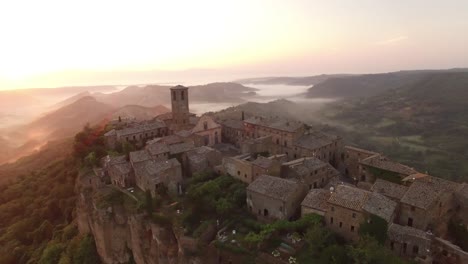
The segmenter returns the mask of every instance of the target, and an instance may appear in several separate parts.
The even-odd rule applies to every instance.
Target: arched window
[[[174,90],[172,93],[173,95],[173,99],[172,97],[173,101],[175,101],[177,100],[176,92]]]

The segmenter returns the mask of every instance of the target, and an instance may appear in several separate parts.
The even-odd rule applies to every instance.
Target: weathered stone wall
[[[239,159],[232,157],[227,157],[223,159],[223,166],[226,173],[235,178],[242,181],[247,183],[251,183],[253,181],[252,172],[252,166],[251,162]]]
[[[334,205],[330,205],[325,216],[326,226],[335,232],[343,236],[345,239],[350,240],[357,241],[359,237],[358,232],[360,224],[364,221],[364,215],[360,212],[339,206]],[[333,224],[331,219],[331,218],[333,218]]]

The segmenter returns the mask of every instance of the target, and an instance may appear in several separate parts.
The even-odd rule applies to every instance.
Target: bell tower
[[[170,89],[171,93],[172,123],[175,130],[179,130],[189,125],[189,118],[190,114],[189,111],[188,88],[180,85],[173,87]]]

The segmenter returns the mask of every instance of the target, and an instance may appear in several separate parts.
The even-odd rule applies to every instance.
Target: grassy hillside
[[[459,180],[468,179],[468,139],[465,135],[468,135],[468,73],[457,72],[449,73],[433,73],[425,76],[419,80],[366,99],[351,101],[344,101],[330,105],[321,112],[327,122],[337,127],[345,137],[359,145],[382,151],[396,159],[437,176]]]
[[[447,73],[468,72],[468,69],[453,69],[449,70],[435,70],[405,71],[375,74],[353,75],[330,78],[310,88],[307,93],[307,97],[344,98],[355,98],[375,96],[385,91],[405,87],[412,86],[428,77],[438,73]]]

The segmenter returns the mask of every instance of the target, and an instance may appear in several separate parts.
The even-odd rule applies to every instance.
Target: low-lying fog
[[[326,103],[334,101],[336,99],[322,98],[308,98],[304,95],[311,86],[282,85],[280,84],[269,85],[269,84],[264,85],[254,84],[243,84],[245,86],[258,89],[255,96],[250,96],[242,98],[246,101],[251,102],[265,103],[279,99],[285,99],[301,104],[308,104],[312,108],[318,107]],[[222,110],[240,104],[238,103],[231,103],[224,102],[210,103],[206,103],[190,102],[190,111],[198,115],[208,112],[213,111],[213,112]]]

